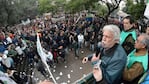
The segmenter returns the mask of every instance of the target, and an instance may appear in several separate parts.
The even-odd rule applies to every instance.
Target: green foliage
[[[142,1],[137,3],[138,4],[132,4],[134,3],[130,0],[128,0],[127,7],[127,11],[126,12],[134,17],[135,20],[137,20],[143,17],[144,15],[145,5],[144,0],[140,0]]]
[[[119,5],[122,0],[111,0],[112,2],[111,3],[107,2],[108,0],[71,0],[66,6],[66,10],[70,12],[70,13],[74,13],[79,12],[83,10],[94,11],[96,11],[97,14],[104,18],[105,18],[106,21],[107,19],[111,13],[115,11],[117,8],[118,10]],[[98,2],[100,1],[100,3]]]
[[[108,10],[106,6],[105,5],[101,5],[101,4],[96,3],[93,5],[93,9],[91,9],[97,11],[97,13],[96,14],[100,16],[104,16],[103,17],[107,14]]]
[[[7,17],[7,13],[5,12],[0,12],[0,19],[1,17],[0,21],[0,25],[3,26],[5,24],[7,24],[7,20],[6,22]]]
[[[101,16],[105,16],[108,11],[106,7],[107,6],[101,5],[98,3],[97,3],[99,0],[71,0],[68,2],[65,1],[67,0],[0,0],[0,21],[1,25],[5,26],[6,25],[11,25],[22,22],[20,21],[22,20],[26,20],[28,17],[33,18],[37,15],[42,14],[48,12],[56,13],[59,12],[61,13],[61,11],[64,12],[74,13],[79,12],[83,10],[93,11],[97,11],[97,14]],[[38,7],[38,11],[37,9]],[[103,0],[100,0],[101,1]]]
[[[58,8],[62,7],[62,9],[65,4],[66,0],[39,0],[39,5],[38,9],[41,14],[49,12],[56,13],[58,11],[60,11],[60,9]]]
[[[32,18],[38,14],[37,11],[37,7],[36,0],[26,0],[28,1],[24,0],[0,0],[0,19],[1,17],[0,21],[1,25],[0,23],[1,26],[12,25],[17,24],[21,22],[21,20],[26,20],[28,16],[29,17]]]
[[[99,1],[97,0],[71,0],[66,6],[66,11],[72,12],[73,13],[78,12],[84,10],[89,10],[95,6],[93,5]]]
[[[72,0],[66,5],[65,9],[66,11],[71,12],[73,13],[78,12],[84,9],[84,5],[81,4],[83,4],[83,0]],[[85,1],[86,0],[84,0],[84,1]]]
[[[39,4],[38,8],[40,13],[49,12],[50,7],[52,9],[50,5],[50,1],[48,0],[39,0]]]
[[[15,18],[11,18],[13,19],[11,21],[10,19],[15,12],[12,11],[14,11],[14,7],[10,4],[12,3],[8,3],[8,1],[0,0],[1,4],[0,2],[0,18],[1,16],[0,22],[2,26],[6,26],[8,23],[11,24],[16,21]]]

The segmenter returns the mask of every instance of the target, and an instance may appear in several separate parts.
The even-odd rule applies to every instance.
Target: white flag
[[[58,84],[57,83],[49,68],[49,67],[46,61],[48,57],[51,61],[53,58],[53,56],[51,52],[48,52],[48,54],[45,53],[43,48],[42,47],[40,41],[38,33],[37,35],[37,45],[36,43],[37,47],[37,51],[39,55],[40,56],[42,61],[45,65],[48,70],[48,71],[51,76],[53,80],[54,84]]]
[[[144,16],[148,18],[149,20],[149,3],[147,3],[146,8],[144,14]]]
[[[48,54],[45,53],[42,47],[40,41],[38,33],[37,36],[37,45],[36,43],[37,47],[37,51],[39,55],[40,56],[43,63],[46,64],[48,63],[46,61],[48,57],[51,61],[53,58],[53,56],[51,52],[48,52]]]

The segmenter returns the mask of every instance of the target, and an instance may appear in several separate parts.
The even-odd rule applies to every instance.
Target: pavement
[[[82,50],[84,51],[82,54],[80,50],[79,58],[76,58],[74,54],[74,51],[69,51],[67,55],[66,56],[66,62],[64,62],[60,59],[59,58],[59,63],[52,65],[54,66],[49,68],[54,77],[55,81],[56,79],[57,84],[74,84],[76,81],[85,76],[92,71],[92,66],[90,62],[86,63],[87,64],[82,64],[82,61],[83,57],[84,57],[92,53],[91,51],[86,48]],[[51,78],[51,76],[49,76],[49,74],[46,68],[47,73],[47,77],[44,77],[38,70],[34,69],[32,73],[33,74],[32,78],[36,81],[32,84],[37,83],[46,79],[50,79],[48,80],[53,81]]]

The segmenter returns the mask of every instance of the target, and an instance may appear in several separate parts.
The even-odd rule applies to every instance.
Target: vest
[[[129,32],[122,31],[120,37],[120,44],[121,44],[125,41],[126,37],[130,34],[132,34],[132,36],[136,41],[137,36],[136,38],[137,34],[136,36],[136,31],[134,29],[133,31],[129,31]]]
[[[148,65],[148,52],[145,52],[147,53],[143,56],[135,56],[134,54],[136,50],[132,51],[128,56],[127,67],[130,68],[133,64],[133,63],[137,62],[141,62],[144,69],[144,73],[147,69]]]

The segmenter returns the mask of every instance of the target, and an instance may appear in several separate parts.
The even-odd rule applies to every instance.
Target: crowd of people
[[[52,67],[54,63],[59,63],[59,57],[64,62],[70,60],[65,58],[70,51],[74,51],[74,54],[78,59],[81,52],[82,54],[84,46],[94,52],[96,51],[100,51],[100,54],[93,54],[93,56],[85,57],[82,62],[85,63],[89,60],[94,61],[101,60],[101,63],[98,68],[96,67],[93,68],[93,76],[95,79],[95,83],[104,84],[118,84],[123,81],[124,82],[131,82],[135,79],[140,76],[147,71],[148,67],[148,54],[149,36],[148,38],[149,32],[149,24],[146,28],[146,32],[140,32],[143,30],[139,30],[139,26],[135,26],[133,18],[129,16],[123,18],[122,22],[117,23],[113,23],[110,25],[103,20],[103,19],[96,16],[93,18],[87,18],[85,14],[82,14],[79,20],[73,18],[75,17],[79,17],[79,15],[75,16],[67,15],[64,20],[59,20],[61,21],[54,22],[50,19],[39,18],[32,20],[30,24],[24,25],[18,25],[11,28],[10,27],[2,28],[0,30],[0,68],[1,72],[6,73],[16,82],[21,84],[26,81],[27,81],[27,77],[21,78],[23,77],[19,75],[29,74],[33,71],[29,68],[33,68],[35,63],[37,63],[37,67],[40,72],[46,77],[46,72],[42,64],[36,48],[37,34],[38,32],[41,42],[41,44],[45,53],[51,52],[53,56],[53,60],[49,59],[46,60],[48,64]],[[23,71],[25,73],[19,73]],[[12,75],[13,72],[13,77]]]
[[[58,63],[58,58],[62,58],[60,59],[64,62],[68,61],[66,59],[67,53],[69,53],[69,51],[74,51],[75,53],[76,58],[79,58],[80,53],[83,53],[83,49],[84,47],[88,47],[93,51],[95,50],[95,46],[98,41],[100,41],[100,38],[98,38],[101,34],[100,29],[102,21],[97,17],[92,21],[89,19],[84,15],[77,21],[77,18],[75,19],[68,15],[65,20],[61,20],[57,22],[53,22],[51,19],[46,20],[43,18],[38,18],[34,20],[32,20],[30,24],[24,25],[18,25],[11,28],[10,27],[2,28],[0,30],[0,45],[1,71],[8,74],[7,70],[14,70],[18,72],[18,75],[20,75],[20,72],[24,72],[28,74],[29,69],[33,67],[35,61],[39,66],[37,68],[43,75],[45,74],[45,70],[41,70],[42,65],[39,58],[36,48],[37,35],[36,35],[38,32],[41,42],[41,44],[43,48],[45,53],[51,52],[53,55],[53,60],[46,59],[51,68],[53,63]],[[30,65],[29,67],[26,65]],[[79,14],[78,16],[75,17],[79,17]]]
[[[94,54],[86,57],[81,61],[84,63],[85,63],[89,60],[94,63],[93,72],[93,76],[94,80],[93,83],[98,84],[122,84],[120,83],[129,84],[137,84],[139,80],[148,69],[148,54],[149,42],[148,25],[146,28],[146,32],[138,32],[135,30],[139,30],[134,28],[134,21],[132,17],[131,16],[127,16],[123,18],[123,27],[122,31],[118,30],[119,28],[115,25],[107,25],[103,27],[103,35],[101,43],[102,46],[100,46],[98,51]],[[120,45],[120,49],[119,47]]]

